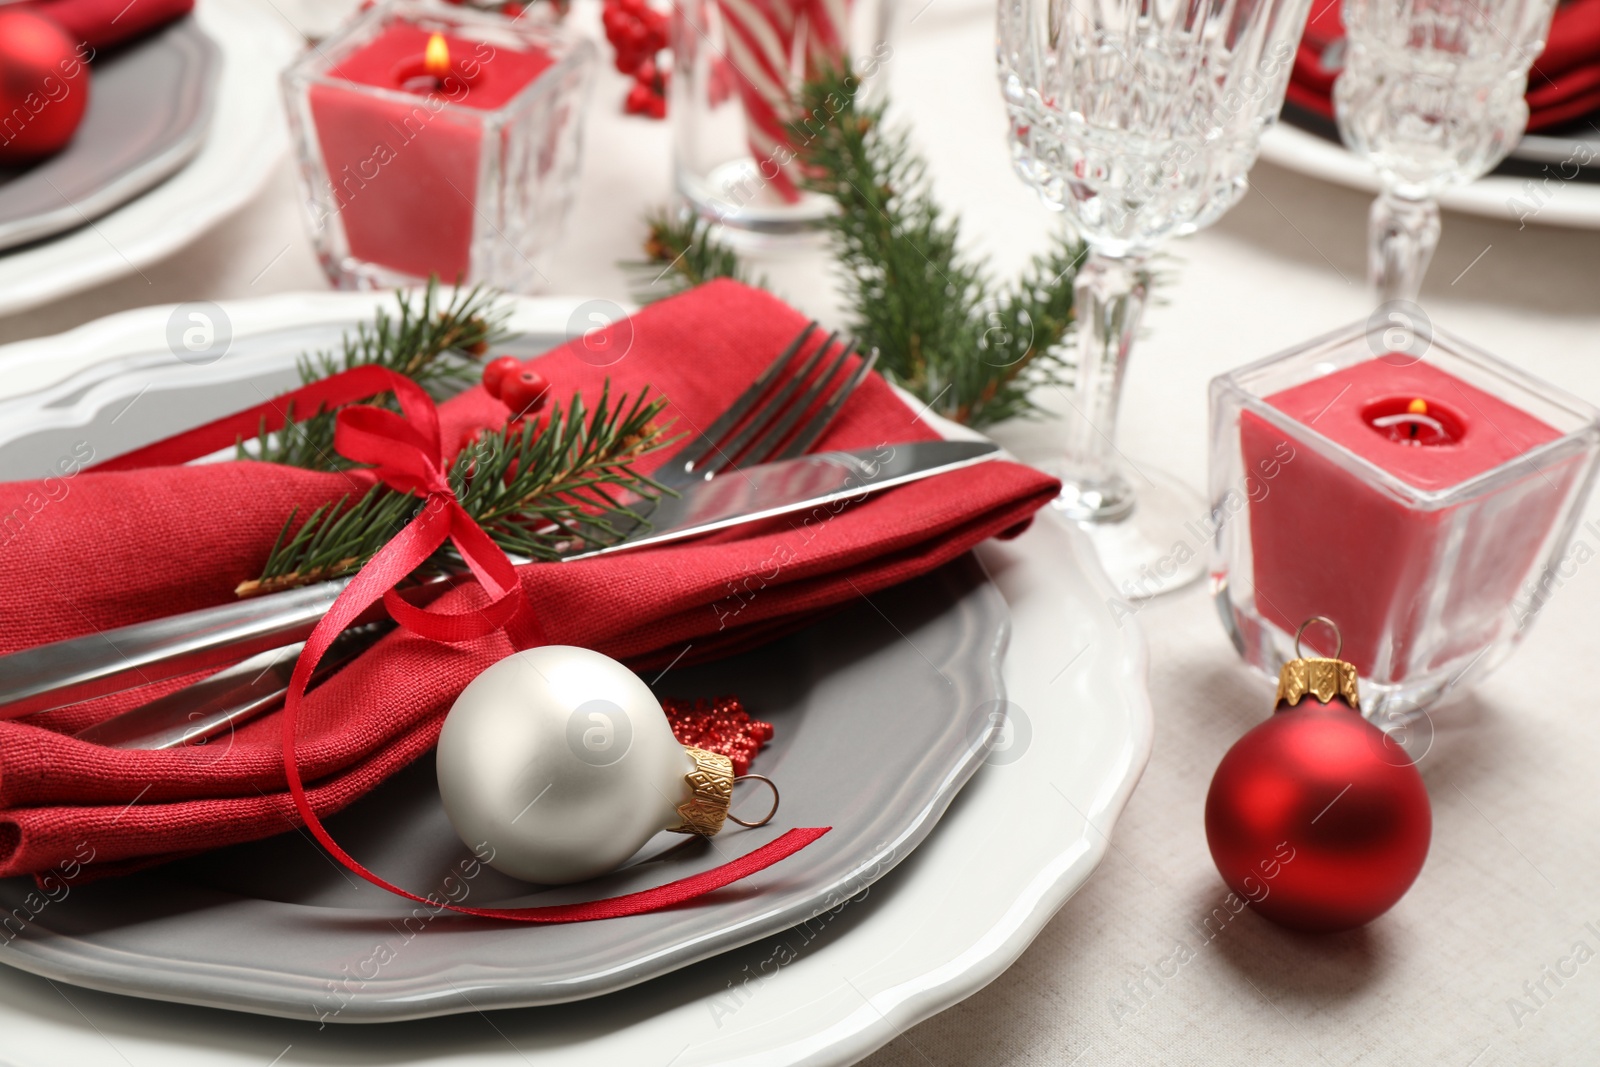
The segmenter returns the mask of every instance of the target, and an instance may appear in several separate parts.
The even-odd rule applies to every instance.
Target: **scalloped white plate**
[[[161,183],[118,208],[66,233],[0,254],[0,314],[9,314],[127,275],[178,250],[253,198],[272,174],[289,143],[278,89],[278,74],[304,48],[302,38],[267,4],[246,0],[198,0],[195,18],[221,52],[221,69],[212,103],[210,128],[196,156]]]
[[[1600,183],[1576,181],[1554,181],[1538,205],[1523,187],[1529,179],[1490,175],[1467,185],[1446,190],[1438,199],[1444,208],[1522,225],[1523,221],[1549,225],[1600,230]],[[1260,157],[1276,165],[1316,178],[1375,194],[1380,190],[1376,174],[1370,166],[1342,146],[1280,121],[1267,131],[1262,141]],[[1554,142],[1555,138],[1544,137],[1540,142]]]
[[[482,1067],[658,1065],[816,1065],[852,1063],[912,1025],[975,992],[1012,963],[1101,861],[1113,826],[1148,759],[1152,737],[1143,637],[1118,603],[1085,538],[1060,524],[1040,521],[1016,541],[985,544],[978,553],[1012,611],[1012,636],[1003,674],[1016,722],[1012,743],[980,768],[923,845],[863,896],[798,928],[622,992],[562,1006],[361,1027],[338,1027],[152,1002],[66,986],[0,967],[0,1054],[9,1067],[151,1063],[174,1067],[261,1067],[268,1063],[469,1064]],[[57,337],[0,347],[0,393],[11,396],[44,388],[101,361],[125,363],[162,346],[171,307],[125,312]],[[385,298],[374,294],[285,295],[224,306],[236,339],[306,321],[341,321]],[[546,298],[518,300],[513,327],[531,332],[563,332],[579,300]]]

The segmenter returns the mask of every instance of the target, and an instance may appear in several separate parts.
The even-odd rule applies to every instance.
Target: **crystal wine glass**
[[[1378,170],[1384,189],[1371,208],[1369,228],[1369,277],[1380,303],[1415,301],[1441,230],[1436,195],[1446,186],[1471,182],[1489,171],[1515,146],[1527,122],[1526,85],[1531,62],[1543,50],[1556,0],[1344,0],[1343,15],[1347,31],[1345,66],[1333,88],[1341,139],[1350,149],[1368,158]]]
[[[1066,461],[1056,470],[1065,484],[1056,506],[1090,531],[1107,572],[1128,596],[1152,596],[1192,580],[1202,571],[1210,513],[1198,493],[1143,465],[1126,464],[1140,484],[1136,489],[1115,446],[1115,424],[1126,362],[1146,301],[1147,258],[1170,237],[1193,232],[1215,221],[1243,196],[1262,133],[1277,119],[1309,0],[999,0],[998,60],[1015,169],[1052,209],[1064,211],[1089,248],[1074,282],[1079,347]]]

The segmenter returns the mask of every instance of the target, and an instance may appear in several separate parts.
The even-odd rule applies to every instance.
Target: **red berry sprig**
[[[482,381],[485,391],[511,409],[511,419],[513,423],[537,414],[547,405],[550,385],[547,379],[530,365],[509,356],[502,356],[488,362],[482,371]]]
[[[548,405],[550,389],[549,381],[530,365],[510,356],[501,356],[487,362],[482,370],[482,383],[487,393],[507,406],[511,413],[503,432],[508,438],[522,433],[525,425],[532,420]],[[458,441],[458,451],[464,451],[482,440],[487,431],[482,427],[464,430]],[[515,476],[516,466],[514,462],[506,473],[508,482]]]
[[[482,372],[482,384],[490,396],[500,399],[501,384],[505,376],[520,371],[523,363],[511,356],[500,356],[486,363]]]
[[[647,0],[604,0],[602,19],[606,35],[615,50],[615,66],[619,72],[633,76],[635,80],[625,101],[625,112],[632,114],[643,114],[656,119],[665,118],[667,73],[661,67],[660,54],[668,45],[668,15],[650,6]]]
[[[643,114],[655,119],[663,119],[666,114],[666,85],[670,73],[660,71],[654,59],[647,59],[635,73],[635,83],[631,86],[625,101],[625,112],[631,114]]]

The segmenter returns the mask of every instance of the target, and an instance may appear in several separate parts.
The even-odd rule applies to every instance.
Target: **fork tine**
[[[725,444],[717,447],[715,455],[709,457],[694,470],[697,475],[712,475],[734,464],[754,438],[758,437],[765,442],[768,428],[781,417],[788,418],[785,412],[791,398],[809,378],[818,364],[837,341],[838,335],[836,331],[829,335],[804,363],[756,413],[747,425]],[[799,410],[803,411],[813,401],[812,393],[800,400]],[[829,368],[823,378],[831,376],[834,368]],[[748,459],[748,463],[759,462],[759,459]]]
[[[811,389],[785,413],[783,417],[750,449],[750,463],[764,462],[772,458],[800,421],[833,386],[837,375],[852,355],[855,341],[853,337],[819,376]],[[810,431],[816,423],[816,433],[820,433],[837,409],[831,398],[803,428]],[[847,375],[841,388],[852,389]]]
[[[806,341],[819,326],[813,319],[789,345],[734,402],[731,406],[692,442],[670,461],[670,466],[688,472],[715,447],[716,441],[734,428],[745,416],[802,349]]]
[[[854,374],[838,389],[821,410],[797,435],[794,440],[775,459],[792,459],[804,454],[832,421],[844,404],[873,368],[880,352],[875,348],[868,356],[862,358]],[[854,350],[857,341],[853,337],[846,349],[847,353]]]

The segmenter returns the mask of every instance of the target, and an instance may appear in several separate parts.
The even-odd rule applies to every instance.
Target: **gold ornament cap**
[[[694,768],[683,776],[690,795],[675,807],[680,822],[665,829],[671,832],[711,837],[718,834],[728,819],[745,827],[759,827],[771,821],[778,809],[779,795],[775,783],[761,775],[734,776],[731,758],[727,756],[693,746],[683,746],[694,764]],[[765,783],[772,791],[773,803],[767,814],[758,821],[748,822],[730,813],[734,784],[746,780],[755,780]]]
[[[1314,616],[1301,624],[1295,635],[1295,658],[1285,663],[1280,672],[1276,698],[1277,704],[1297,705],[1308,693],[1324,704],[1339,696],[1352,708],[1359,710],[1358,674],[1354,665],[1338,658],[1342,651],[1342,635],[1336,623],[1324,616]],[[1300,645],[1302,635],[1309,626],[1320,621],[1332,629],[1338,641],[1334,657],[1307,657],[1302,655]]]

